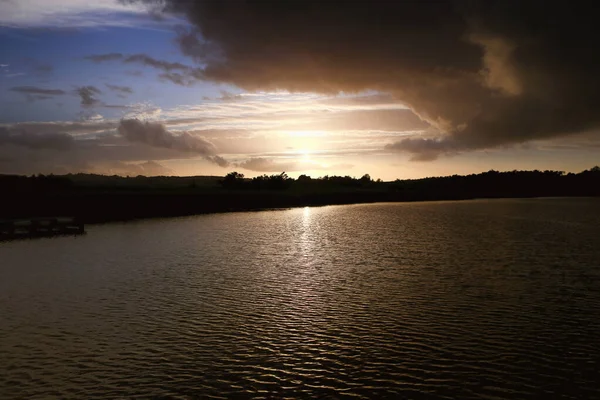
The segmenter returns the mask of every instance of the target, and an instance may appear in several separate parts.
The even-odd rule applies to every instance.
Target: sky
[[[364,175],[387,180],[520,169],[558,170],[578,172],[600,163],[600,81],[596,76],[599,63],[592,10],[583,2],[501,1],[355,1],[351,2],[198,0],[0,0],[0,174],[93,173],[127,175],[223,175],[234,170],[249,176],[286,172],[289,176]]]

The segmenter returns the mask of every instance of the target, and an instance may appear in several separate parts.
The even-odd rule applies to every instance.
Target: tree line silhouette
[[[302,175],[295,179],[285,173],[247,178],[242,173],[232,172],[223,177],[206,176],[184,177],[126,177],[85,174],[17,176],[13,175],[0,175],[0,190],[1,196],[0,218],[11,218],[45,216],[76,216],[87,222],[97,222],[149,217],[161,217],[203,213],[301,206],[389,201],[455,200],[479,198],[570,196],[600,196],[600,166],[577,173],[565,173],[561,171],[519,171],[499,172],[493,170],[477,174],[397,180],[389,182],[374,180],[367,174],[359,178],[347,176],[326,176],[318,178]]]
[[[219,182],[223,187],[228,188],[255,190],[281,190],[288,189],[292,187],[311,187],[315,188],[332,187],[348,187],[353,188],[372,187],[374,182],[367,173],[358,179],[348,176],[326,176],[314,179],[307,175],[301,175],[296,179],[290,178],[284,171],[280,174],[258,176],[247,180],[242,173],[232,172],[225,176],[225,178]],[[375,183],[380,184],[384,182],[378,179]]]

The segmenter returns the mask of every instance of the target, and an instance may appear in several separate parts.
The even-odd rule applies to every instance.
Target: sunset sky
[[[455,1],[390,2],[234,1],[0,0],[0,173],[16,174],[85,172],[127,175],[222,175],[235,170],[249,176],[286,172],[291,176],[369,175],[386,180],[516,169],[553,169],[577,172],[600,163],[600,88],[593,13],[573,5],[567,10],[559,3],[532,1],[471,2]]]

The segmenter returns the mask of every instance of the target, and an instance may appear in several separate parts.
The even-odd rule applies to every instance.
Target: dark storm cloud
[[[223,55],[218,46],[213,43],[203,40],[201,38],[198,31],[194,29],[190,29],[179,27],[177,30],[176,42],[183,54],[198,62],[203,62],[210,58],[213,61],[222,60]]]
[[[100,104],[100,101],[93,96],[103,93],[99,89],[93,86],[84,86],[76,88],[76,93],[80,96],[81,100],[81,105],[84,107],[89,107],[94,106]]]
[[[11,91],[31,95],[53,96],[66,94],[66,92],[62,90],[58,89],[49,89],[31,86],[16,86],[18,87],[13,87],[9,89]]]
[[[143,143],[154,147],[171,149],[186,152],[195,153],[216,164],[223,167],[228,165],[227,161],[215,154],[216,149],[212,143],[200,137],[192,135],[188,132],[184,132],[180,134],[175,134],[167,130],[164,124],[156,122],[146,122],[135,119],[127,119],[121,121],[117,129],[118,133],[130,142]]]
[[[597,16],[593,3],[571,2],[499,0],[479,1],[457,0],[423,1],[393,1],[383,0],[340,2],[309,1],[161,0],[124,0],[164,6],[166,11],[186,15],[198,31],[180,31],[178,43],[184,53],[203,65],[196,77],[235,85],[248,90],[282,89],[328,93],[360,91],[370,89],[391,93],[442,134],[436,138],[412,138],[395,143],[390,149],[412,153],[416,159],[432,159],[442,154],[514,144],[536,139],[556,137],[600,128],[600,81],[595,74],[600,61],[595,30]]]

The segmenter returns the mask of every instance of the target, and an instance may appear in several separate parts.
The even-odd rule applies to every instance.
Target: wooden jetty
[[[30,238],[43,237],[48,237],[60,235],[75,235],[85,233],[84,224],[75,218],[65,217],[54,217],[52,218],[37,218],[6,220],[0,220],[0,240],[9,240]]]

